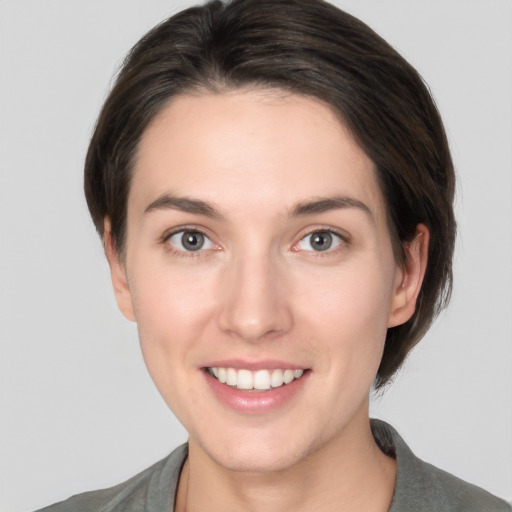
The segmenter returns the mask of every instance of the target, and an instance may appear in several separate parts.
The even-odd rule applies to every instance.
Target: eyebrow
[[[147,206],[144,212],[147,213],[154,211],[171,209],[204,216],[218,219],[222,217],[219,211],[211,205],[203,201],[191,198],[174,196],[170,194],[165,194],[154,201]]]
[[[334,196],[332,197],[320,198],[309,201],[301,202],[295,205],[291,210],[290,217],[298,217],[322,213],[339,209],[355,208],[364,212],[373,220],[373,216],[371,210],[366,204],[359,200],[348,196]],[[185,197],[175,196],[171,194],[165,194],[154,201],[147,206],[144,212],[147,213],[154,211],[171,209],[204,216],[215,219],[222,219],[223,217],[219,211],[212,205],[201,200]]]
[[[366,204],[359,200],[348,196],[335,196],[331,197],[321,198],[310,201],[298,203],[292,210],[292,216],[302,216],[327,212],[333,210],[351,208],[359,209],[369,215],[373,220],[373,215],[370,209]]]

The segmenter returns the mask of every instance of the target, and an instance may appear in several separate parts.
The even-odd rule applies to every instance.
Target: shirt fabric
[[[397,458],[397,476],[393,500],[388,512],[512,512],[511,506],[482,489],[466,482],[417,458],[396,431],[388,424],[379,420],[371,420],[372,431],[376,441],[384,453]],[[62,502],[40,510],[39,512],[173,512],[176,490],[180,473],[188,453],[188,444],[183,444],[165,458],[127,481],[112,488],[80,494]]]

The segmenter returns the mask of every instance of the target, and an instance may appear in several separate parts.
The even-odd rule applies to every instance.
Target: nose
[[[230,264],[223,276],[221,295],[220,299],[221,308],[219,318],[219,325],[223,331],[244,341],[253,343],[281,335],[289,331],[293,322],[290,304],[287,298],[285,280],[277,265],[273,264],[270,257],[261,255],[241,258],[238,262]]]

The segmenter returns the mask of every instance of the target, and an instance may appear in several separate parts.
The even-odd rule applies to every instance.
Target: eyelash
[[[220,249],[202,229],[194,226],[182,226],[164,234],[161,239],[161,242],[167,251],[178,257],[199,257],[204,256],[205,251],[212,250],[212,248],[203,249],[202,247],[196,251],[191,250],[189,251],[175,248],[169,243],[172,237],[179,234],[190,233],[197,234],[202,236],[218,249]],[[303,252],[297,246],[307,238],[319,233],[325,233],[333,236],[340,241],[333,249],[329,248],[324,251],[305,250],[304,252],[310,253],[316,257],[327,257],[337,253],[345,247],[350,244],[350,238],[345,234],[343,234],[329,227],[318,227],[306,233],[290,248],[294,252]]]
[[[296,242],[292,248],[292,251],[296,252],[300,252],[301,250],[295,247],[309,237],[315,234],[322,233],[326,233],[333,236],[339,240],[339,243],[333,248],[329,248],[324,251],[320,251],[308,250],[304,252],[309,253],[315,257],[328,257],[338,253],[350,244],[350,237],[346,234],[341,233],[338,231],[330,227],[317,227],[306,233],[302,236],[298,242]]]
[[[217,248],[219,248],[203,230],[194,226],[182,226],[173,230],[164,234],[161,238],[161,242],[164,246],[165,250],[178,257],[183,257],[187,258],[204,256],[205,251],[210,250],[201,248],[196,251],[188,251],[175,248],[170,243],[171,238],[176,235],[181,234],[188,233],[201,235]]]

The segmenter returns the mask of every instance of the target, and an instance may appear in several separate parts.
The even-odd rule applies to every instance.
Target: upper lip
[[[307,366],[293,363],[286,361],[273,359],[269,359],[254,361],[248,361],[240,359],[231,359],[227,360],[218,360],[207,363],[202,367],[206,368],[219,367],[224,368],[245,369],[252,371],[282,369],[290,369],[294,370],[303,369],[307,369]]]

